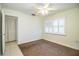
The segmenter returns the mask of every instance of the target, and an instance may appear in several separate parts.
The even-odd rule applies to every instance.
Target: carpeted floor
[[[24,56],[79,56],[79,51],[71,48],[67,47],[54,43],[41,39],[41,40],[34,41],[29,43],[25,43],[20,45],[19,46]]]

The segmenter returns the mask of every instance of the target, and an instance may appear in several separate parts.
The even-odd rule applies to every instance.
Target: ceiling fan
[[[35,7],[36,11],[37,14],[48,15],[49,11],[52,10],[56,10],[56,8],[55,7],[51,7],[50,9],[50,5],[51,4],[47,3],[43,6],[37,6]]]

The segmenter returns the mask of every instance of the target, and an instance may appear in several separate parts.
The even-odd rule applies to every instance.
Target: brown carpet
[[[25,57],[26,56],[79,56],[79,51],[71,48],[67,47],[54,43],[41,39],[41,40],[34,41],[29,43],[25,43],[20,45],[19,46],[21,50]]]

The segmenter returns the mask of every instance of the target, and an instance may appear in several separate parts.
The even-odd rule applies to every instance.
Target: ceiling
[[[7,8],[20,11],[26,13],[31,14],[35,14],[35,9],[36,11],[35,6],[44,6],[46,4],[44,3],[3,3],[1,4],[3,8]],[[57,10],[53,10],[49,11],[49,15],[52,14],[54,14],[58,12],[72,8],[79,7],[79,4],[77,3],[50,3],[50,6],[49,7],[53,8],[53,7],[57,8]]]

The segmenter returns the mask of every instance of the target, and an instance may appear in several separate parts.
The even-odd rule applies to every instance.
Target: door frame
[[[18,32],[18,17],[13,15],[8,15],[6,13],[5,17],[6,19],[6,16],[9,16],[16,17],[16,30],[15,28],[16,34],[16,38],[15,36],[16,39],[17,44],[18,42],[18,36],[17,38],[18,34],[17,36]],[[5,35],[5,41],[7,39],[6,36],[6,32]],[[5,27],[5,33],[6,31],[6,26]],[[6,25],[6,21],[5,20],[5,25]]]
[[[3,25],[2,20],[2,11],[0,9],[0,13],[1,21],[0,19],[1,23],[1,34],[0,32],[1,40],[0,39],[1,43],[0,42],[1,46],[0,44],[1,54],[0,55],[3,55],[3,46],[2,39],[3,41],[2,36],[2,23]]]

